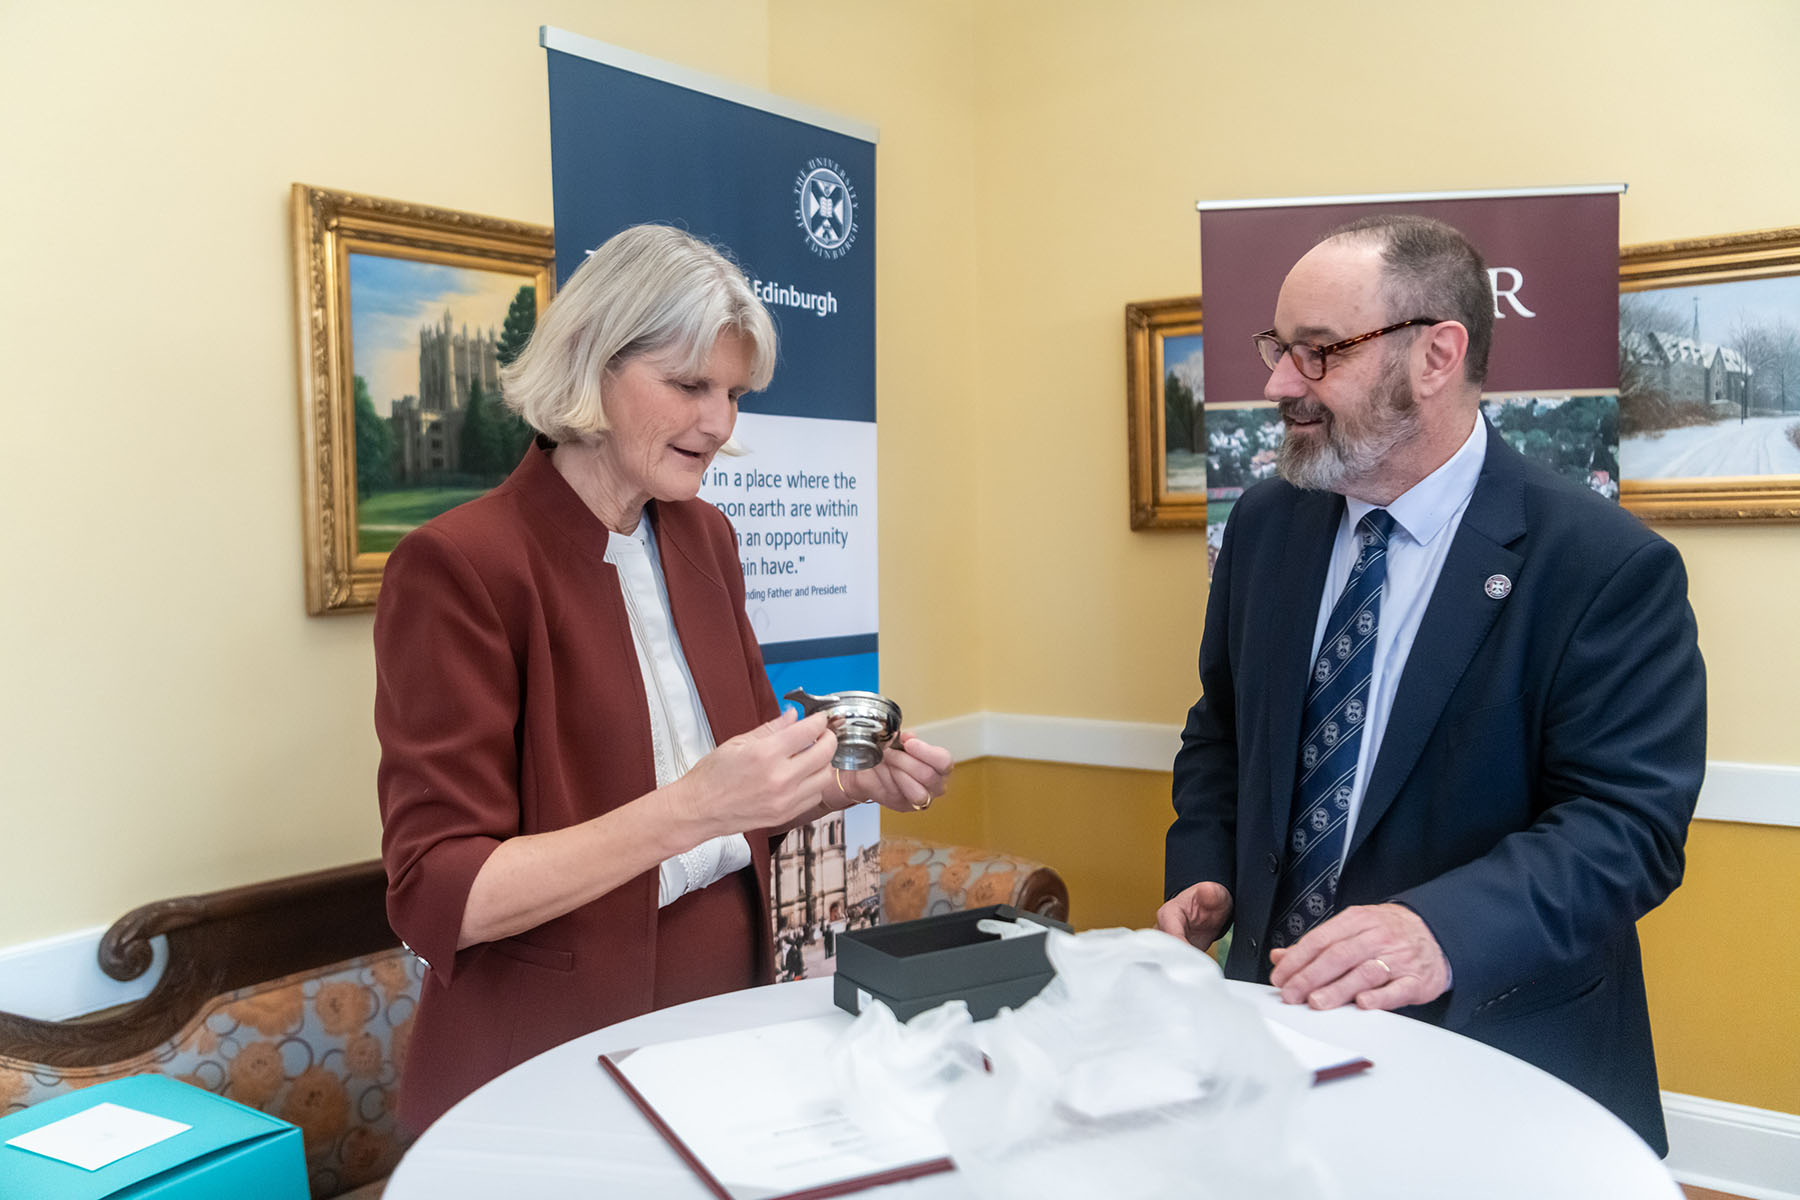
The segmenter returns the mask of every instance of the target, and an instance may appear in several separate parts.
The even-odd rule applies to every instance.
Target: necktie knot
[[[1365,555],[1371,546],[1384,545],[1389,540],[1396,521],[1386,509],[1373,509],[1362,517],[1357,526],[1359,543]]]

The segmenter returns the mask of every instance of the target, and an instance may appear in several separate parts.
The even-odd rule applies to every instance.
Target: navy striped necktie
[[[1387,511],[1375,508],[1359,521],[1356,532],[1361,551],[1330,617],[1308,682],[1293,819],[1277,889],[1268,941],[1271,947],[1288,947],[1332,913],[1349,829],[1349,810],[1368,710],[1381,600],[1386,577],[1388,540],[1395,522]]]

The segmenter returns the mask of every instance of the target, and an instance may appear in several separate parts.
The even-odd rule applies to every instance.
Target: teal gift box
[[[295,1126],[209,1092],[161,1075],[131,1076],[58,1096],[0,1120],[0,1200],[265,1200],[307,1200],[308,1191],[301,1131]],[[188,1129],[91,1171],[5,1143],[21,1135],[107,1102],[188,1125]]]

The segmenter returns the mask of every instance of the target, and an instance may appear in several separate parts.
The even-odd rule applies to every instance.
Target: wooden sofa
[[[393,1117],[424,968],[399,943],[386,922],[382,865],[371,862],[146,905],[115,921],[102,940],[98,961],[107,975],[124,981],[140,977],[152,964],[152,938],[167,936],[166,969],[145,998],[120,1008],[68,1021],[46,1021],[0,1012],[0,1116],[76,1088],[144,1072],[165,1073],[287,1120],[302,1128],[313,1199],[376,1197],[408,1143]],[[882,904],[890,920],[1003,902],[1066,920],[1069,893],[1054,869],[1009,855],[889,837],[881,846]]]
[[[53,1023],[0,1012],[0,1114],[109,1079],[150,1072],[170,1075],[293,1122],[302,1130],[314,1198],[350,1195],[367,1184],[374,1195],[405,1147],[392,1113],[422,971],[387,926],[384,904],[385,879],[378,860],[204,895],[160,901],[135,909],[110,926],[99,947],[99,966],[115,980],[138,979],[152,964],[151,938],[167,936],[166,969],[143,1000],[88,1017]]]

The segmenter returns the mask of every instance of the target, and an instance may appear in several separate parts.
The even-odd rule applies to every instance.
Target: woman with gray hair
[[[714,248],[670,227],[636,226],[608,240],[570,279],[520,357],[502,373],[503,397],[540,435],[504,484],[408,534],[387,562],[375,626],[379,784],[390,924],[428,967],[404,1075],[399,1115],[416,1132],[481,1083],[535,1054],[588,1031],[653,1009],[773,979],[768,881],[771,840],[797,825],[863,800],[915,811],[942,793],[950,754],[904,732],[877,767],[852,773],[830,769],[835,742],[822,713],[803,719],[777,706],[745,610],[745,588],[730,522],[697,495],[715,454],[742,452],[731,439],[740,396],[769,383],[777,350],[772,322],[740,271]]]

